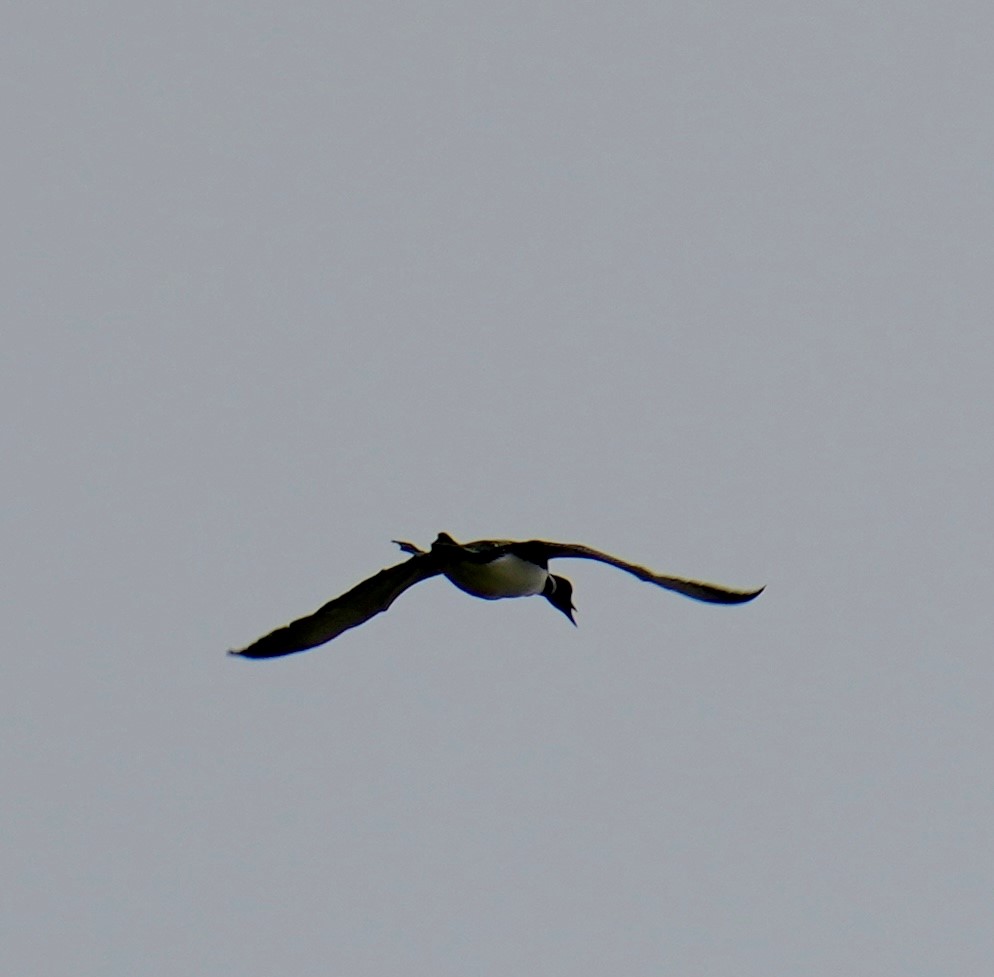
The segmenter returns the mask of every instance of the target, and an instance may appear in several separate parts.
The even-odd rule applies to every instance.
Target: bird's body
[[[474,596],[492,600],[504,598],[539,595],[544,591],[549,575],[549,571],[510,552],[500,555],[486,563],[466,561],[452,564],[444,571],[444,575],[458,588]]]
[[[707,603],[737,604],[752,600],[763,590],[740,591],[692,580],[661,575],[583,545],[536,541],[483,540],[461,545],[446,533],[439,533],[428,552],[405,541],[394,541],[411,559],[379,572],[328,603],[313,614],[274,631],[242,650],[230,653],[249,658],[271,658],[305,650],[324,643],[387,609],[402,592],[421,581],[440,574],[466,593],[488,600],[542,595],[574,623],[571,582],[548,571],[549,559],[568,557],[595,560],[623,570],[643,580]]]

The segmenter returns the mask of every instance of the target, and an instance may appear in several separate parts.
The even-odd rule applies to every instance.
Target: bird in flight
[[[466,593],[489,600],[542,595],[574,624],[571,581],[548,571],[550,559],[569,558],[595,560],[626,571],[637,578],[700,601],[722,604],[738,604],[753,600],[763,589],[744,591],[686,579],[662,575],[583,545],[542,541],[484,540],[461,544],[442,531],[427,552],[407,541],[394,541],[410,558],[403,563],[384,569],[321,607],[314,613],[271,632],[242,650],[231,650],[229,654],[256,659],[278,657],[310,649],[328,641],[384,611],[409,587],[440,574]]]

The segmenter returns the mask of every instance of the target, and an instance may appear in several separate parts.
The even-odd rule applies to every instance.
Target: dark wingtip
[[[765,585],[752,592],[748,592],[742,595],[740,600],[736,603],[745,603],[753,600],[765,591],[766,587]]]
[[[251,648],[255,646],[251,646],[242,650],[228,649],[227,656],[240,657],[249,660],[262,660],[271,657],[275,657],[271,654],[253,654]],[[286,654],[286,652],[281,652],[277,654]]]
[[[703,595],[697,598],[709,603],[731,605],[738,605],[750,602],[759,596],[765,588],[760,588],[759,590],[748,592],[725,592],[712,595]]]
[[[764,591],[765,586],[753,591],[738,591],[706,584],[697,584],[688,589],[672,588],[691,598],[713,604],[736,605],[742,604],[752,601]]]

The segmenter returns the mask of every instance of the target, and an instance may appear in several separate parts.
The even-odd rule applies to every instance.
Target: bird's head
[[[576,609],[572,602],[573,587],[571,582],[566,578],[550,574],[547,586],[543,594],[552,605],[566,615],[571,622],[577,625],[572,612]]]

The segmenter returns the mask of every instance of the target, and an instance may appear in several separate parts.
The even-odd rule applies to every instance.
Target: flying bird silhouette
[[[489,600],[542,595],[574,624],[571,581],[551,573],[547,567],[551,559],[568,558],[595,560],[626,571],[637,578],[697,600],[716,604],[738,604],[753,600],[763,589],[743,591],[657,573],[583,545],[534,540],[522,541],[484,540],[461,544],[442,531],[427,552],[407,541],[394,541],[411,559],[383,570],[321,607],[314,613],[271,632],[242,650],[231,650],[229,654],[255,659],[278,657],[306,650],[327,642],[385,610],[409,587],[440,574],[466,593]]]

